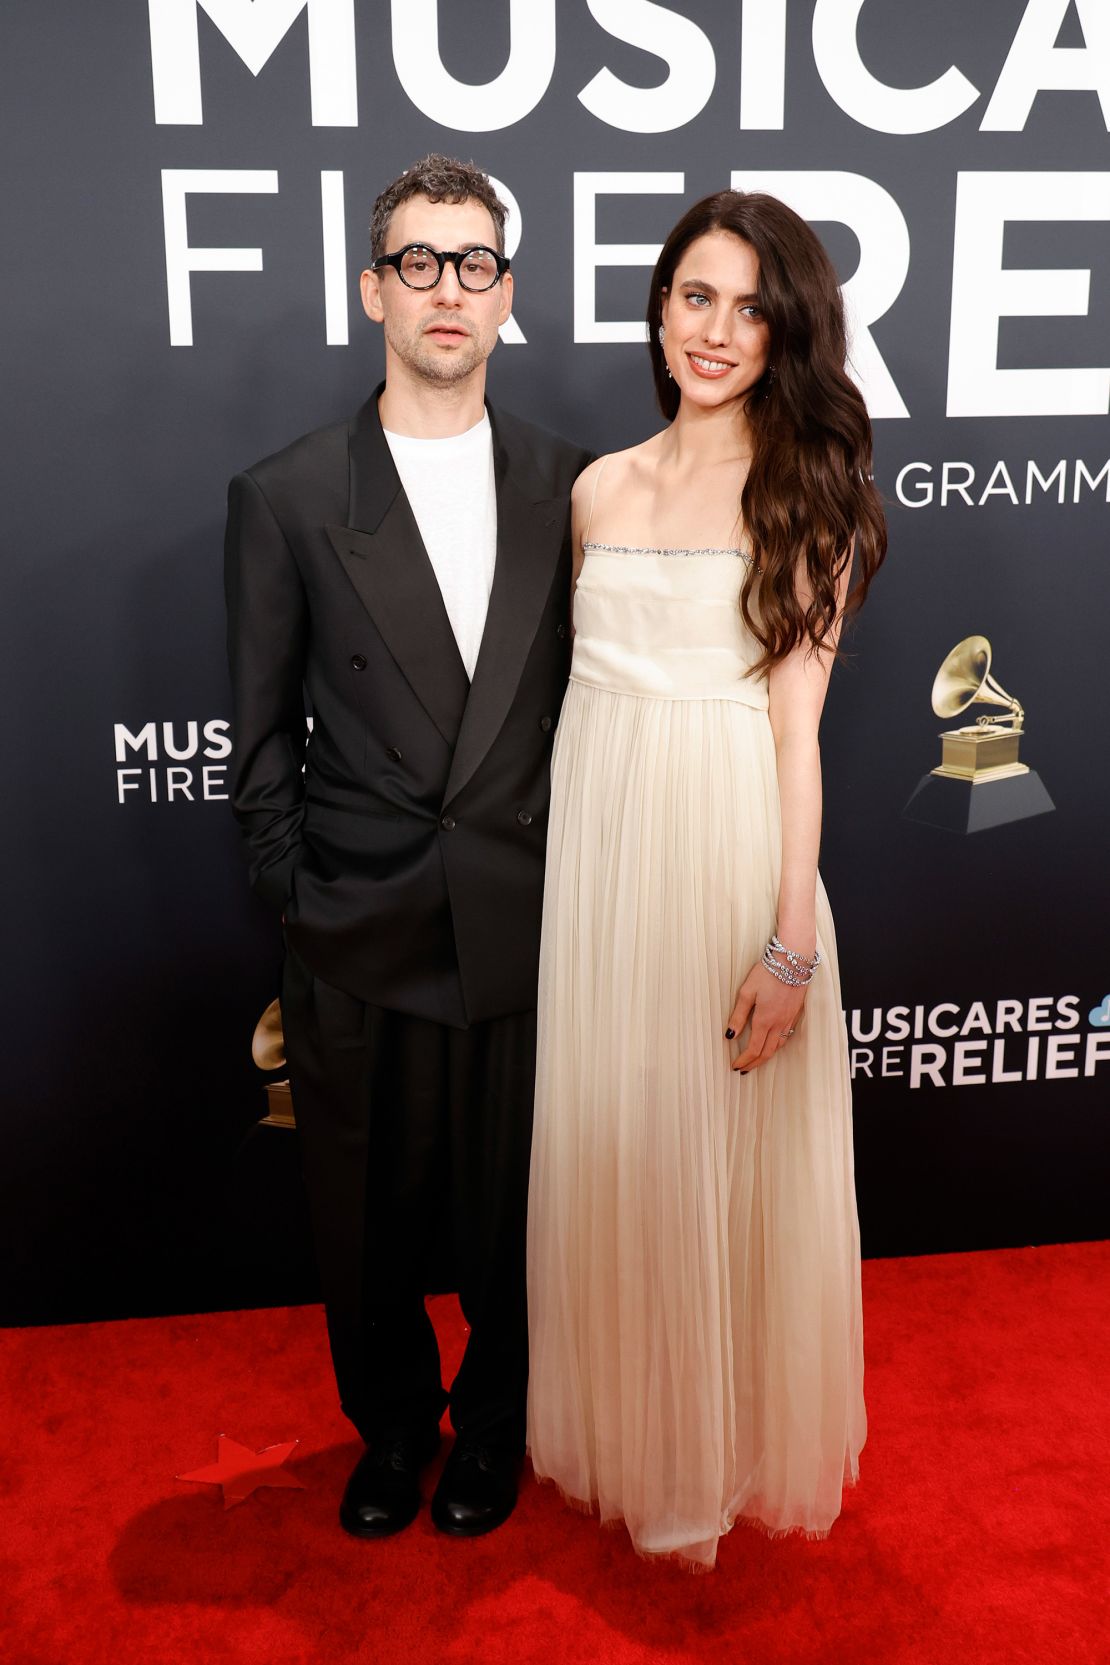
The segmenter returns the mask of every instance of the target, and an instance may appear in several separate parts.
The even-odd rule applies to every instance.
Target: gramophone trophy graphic
[[[267,1007],[258,1021],[252,1039],[252,1059],[259,1070],[269,1073],[280,1069],[286,1062],[281,1008],[279,999],[274,999]],[[262,1125],[290,1128],[295,1126],[290,1085],[288,1079],[266,1082],[267,1114],[262,1119]]]
[[[1051,811],[1055,807],[1038,774],[1018,759],[1024,729],[1024,711],[1018,700],[1006,692],[991,673],[992,651],[988,638],[977,634],[963,639],[944,659],[932,688],[932,710],[941,718],[959,717],[972,705],[985,704],[1007,708],[1004,716],[980,715],[974,723],[942,732],[942,762],[922,778],[903,810],[905,817],[953,831],[972,833]]]

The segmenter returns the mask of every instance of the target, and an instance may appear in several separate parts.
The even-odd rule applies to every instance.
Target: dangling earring
[[[664,346],[665,330],[664,325],[660,323],[657,333],[657,337],[661,350]],[[668,362],[667,363],[664,354],[664,362],[667,376],[673,380],[673,376]]]
[[[776,370],[773,365],[769,367],[767,374],[767,381],[768,389],[775,384],[776,376]]]

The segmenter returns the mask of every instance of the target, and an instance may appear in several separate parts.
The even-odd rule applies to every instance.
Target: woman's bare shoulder
[[[602,472],[606,473],[607,483],[617,484],[644,469],[652,468],[660,436],[656,434],[633,446],[615,452],[603,454],[594,460],[576,479],[572,493],[573,499],[577,505],[591,497]]]
[[[603,454],[595,459],[577,475],[572,487],[571,496],[573,504],[579,505],[590,497],[595,489],[596,483],[608,460],[608,456]]]

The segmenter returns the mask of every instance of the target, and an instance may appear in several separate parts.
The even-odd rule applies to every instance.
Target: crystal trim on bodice
[[[583,541],[583,553],[591,551],[624,555],[649,555],[666,557],[727,556],[739,557],[750,564],[752,557],[739,547],[669,548],[646,546],[627,546],[589,541]]]

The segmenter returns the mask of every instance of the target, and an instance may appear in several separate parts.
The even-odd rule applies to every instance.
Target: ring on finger
[[[794,1035],[795,1029],[791,1028],[786,1031],[779,1032],[780,1038],[789,1038]]]

